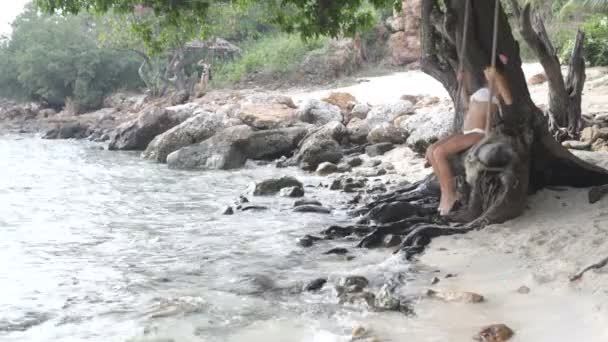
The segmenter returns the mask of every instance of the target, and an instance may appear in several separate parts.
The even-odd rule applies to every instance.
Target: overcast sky
[[[0,0],[0,35],[10,33],[10,22],[12,22],[17,15],[21,13],[23,9],[25,4],[32,0]]]

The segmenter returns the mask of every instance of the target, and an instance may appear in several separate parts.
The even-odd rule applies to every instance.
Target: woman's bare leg
[[[453,175],[448,160],[449,156],[466,150],[480,141],[484,136],[484,134],[478,133],[472,133],[464,135],[462,134],[452,136],[444,142],[433,149],[433,167],[439,180],[441,191],[441,197],[439,209],[441,215],[447,215],[458,198],[454,184]]]

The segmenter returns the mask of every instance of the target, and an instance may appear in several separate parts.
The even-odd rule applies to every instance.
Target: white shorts
[[[475,133],[485,134],[486,133],[484,129],[478,128],[474,128],[469,130],[464,130],[463,133],[465,135]]]

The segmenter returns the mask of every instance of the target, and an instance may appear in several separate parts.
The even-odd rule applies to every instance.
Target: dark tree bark
[[[514,15],[518,21],[519,30],[526,43],[534,52],[544,69],[547,76],[549,87],[549,105],[546,112],[549,122],[549,128],[554,137],[559,141],[578,138],[581,124],[581,102],[582,92],[585,80],[585,65],[582,52],[584,40],[584,33],[579,30],[576,36],[575,45],[570,60],[567,79],[563,78],[560,61],[546,31],[543,20],[538,13],[533,13],[530,3],[526,4],[522,11],[517,0],[511,0]]]
[[[408,257],[421,251],[436,236],[462,233],[481,228],[490,223],[500,223],[520,215],[525,208],[528,194],[546,186],[562,186],[589,187],[608,183],[608,171],[580,160],[559,144],[549,132],[547,119],[532,101],[522,69],[518,43],[514,39],[505,12],[500,8],[498,40],[498,53],[507,55],[510,61],[505,67],[504,75],[511,89],[514,101],[511,106],[503,106],[502,118],[492,118],[492,128],[481,142],[462,155],[454,158],[453,167],[462,201],[461,206],[449,220],[462,223],[449,223],[436,215],[439,193],[435,178],[431,177],[410,186],[379,197],[355,213],[363,216],[361,224],[377,223],[368,234],[370,226],[334,227],[330,232],[339,231],[341,235],[367,233],[359,247],[376,247],[386,234],[404,235],[400,249]],[[455,103],[466,103],[458,100],[456,72],[459,58],[457,48],[462,42],[465,0],[443,0],[444,6],[439,6],[438,0],[422,0],[422,47],[421,65],[424,71],[442,83]],[[471,0],[471,12],[469,34],[463,60],[465,73],[471,76],[469,86],[473,92],[484,84],[483,70],[490,62],[492,51],[494,0]],[[454,123],[456,132],[461,128],[466,107],[460,105],[456,110]],[[328,238],[335,238],[335,234],[326,233]],[[604,186],[595,192],[601,193]]]

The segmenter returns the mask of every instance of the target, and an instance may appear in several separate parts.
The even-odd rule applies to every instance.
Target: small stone
[[[525,286],[521,286],[521,287],[517,289],[517,292],[521,294],[527,294],[531,292],[529,291],[531,291],[529,287]]]
[[[348,253],[348,250],[344,248],[334,248],[322,254],[327,255],[333,254],[340,255],[344,255]]]
[[[346,261],[351,261],[355,259],[355,256],[349,255],[350,256],[346,256]]]
[[[352,158],[351,158],[346,161],[348,165],[349,165],[352,167],[357,167],[363,164],[363,162],[361,158],[359,157],[354,157]]]
[[[295,198],[296,197],[300,197],[304,196],[304,190],[303,188],[298,186],[293,186],[295,187],[290,187],[281,189],[280,192],[280,196],[285,197]]]
[[[310,235],[305,235],[305,236],[299,239],[298,241],[298,245],[299,245],[302,247],[311,247],[315,241],[323,240],[322,239],[322,238]]]
[[[325,176],[334,173],[338,171],[338,166],[332,163],[328,162],[324,162],[318,165],[316,172],[318,175]]]
[[[233,215],[234,213],[234,211],[232,207],[231,206],[227,206],[222,212],[222,215]]]
[[[269,208],[265,206],[260,206],[252,205],[250,206],[246,206],[241,208],[241,211],[261,211],[266,210]]]
[[[452,278],[457,276],[454,274],[449,273],[445,275],[446,280],[448,278]]]
[[[445,291],[437,291],[428,289],[426,293],[427,297],[441,299],[448,302],[453,302],[476,303],[480,303],[485,300],[483,296],[475,293],[469,292]]]
[[[302,199],[294,202],[294,207],[305,205],[311,205],[322,206],[322,203],[316,200],[310,199]]]
[[[327,280],[326,278],[319,278],[312,281],[305,286],[304,290],[308,292],[317,291],[321,289],[326,284]]]
[[[366,147],[365,151],[368,156],[373,157],[380,156],[393,149],[394,147],[395,146],[391,143],[385,142],[384,143],[380,143],[376,144]]]
[[[495,324],[484,327],[477,335],[473,337],[474,340],[482,342],[501,342],[509,340],[514,334],[513,330],[504,324]]]
[[[437,277],[433,277],[431,280],[431,284],[434,285],[440,282],[440,279]]]
[[[359,204],[362,199],[362,195],[360,194],[356,194],[352,199],[348,201],[348,204]]]
[[[302,206],[298,206],[293,209],[294,212],[309,213],[318,213],[327,214],[331,213],[331,210],[327,208],[321,206],[311,205],[300,205]]]
[[[361,276],[347,276],[349,277],[342,278],[339,283],[339,285],[344,287],[347,288],[353,286],[355,286],[362,289],[368,286],[369,282],[365,277]]]
[[[330,186],[330,190],[339,190],[343,188],[343,187],[342,183],[340,179],[337,179],[333,180],[331,185]]]
[[[248,198],[242,195],[239,198],[239,202],[242,203],[247,203],[249,202]]]
[[[355,338],[359,338],[363,337],[366,333],[366,329],[363,327],[359,325],[352,328],[352,337]]]

